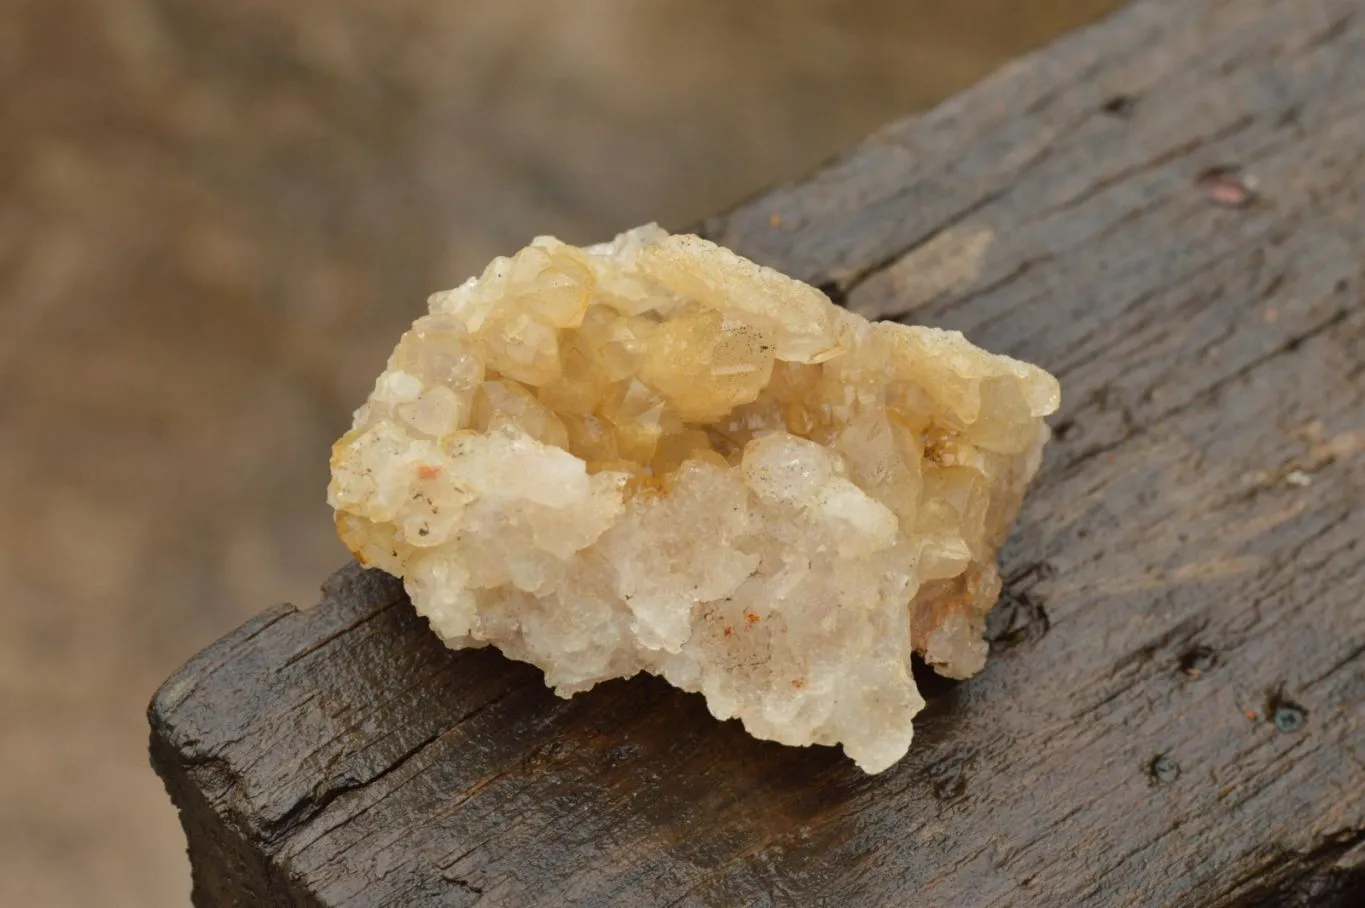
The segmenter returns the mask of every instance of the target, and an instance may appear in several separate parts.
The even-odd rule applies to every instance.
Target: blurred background
[[[228,0],[0,0],[0,456],[0,905],[185,907],[190,883],[176,815],[146,761],[145,705],[158,683],[192,654],[260,609],[282,600],[311,604],[322,579],[345,560],[324,501],[328,449],[366,393],[400,331],[424,309],[425,298],[542,232],[585,243],[651,219],[679,229],[769,184],[801,174],[885,122],[941,99],[1013,56],[1117,7],[1119,0]]]

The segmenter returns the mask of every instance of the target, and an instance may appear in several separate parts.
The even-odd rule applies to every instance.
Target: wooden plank
[[[565,702],[551,696],[536,670],[486,651],[446,652],[387,577],[349,567],[333,578],[314,609],[277,608],[206,650],[166,683],[151,706],[153,760],[183,814],[200,906],[515,905],[1355,905],[1365,901],[1365,278],[1365,12],[1355,0],[1143,0],[1104,24],[1021,61],[936,111],[888,128],[827,169],[705,224],[708,235],[822,287],[861,312],[962,329],[983,346],[1039,362],[1062,377],[1065,404],[1042,472],[1002,558],[1007,591],[992,617],[993,654],[985,671],[963,684],[926,679],[929,702],[909,757],[884,775],[865,777],[831,748],[795,749],[749,739],[735,723],[715,723],[700,700],[648,677],[610,683]]]

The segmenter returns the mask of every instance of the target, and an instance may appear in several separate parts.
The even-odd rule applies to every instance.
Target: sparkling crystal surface
[[[403,336],[352,427],[334,446],[329,494],[341,538],[360,561],[401,576],[416,608],[451,648],[494,644],[509,657],[535,663],[558,694],[569,696],[606,679],[648,671],[704,696],[714,716],[740,719],[751,734],[793,745],[838,744],[866,771],[880,772],[905,754],[922,701],[910,673],[912,650],[945,676],[968,677],[985,664],[984,617],[1000,592],[995,552],[1013,523],[1049,432],[1042,419],[1059,406],[1058,382],[1036,366],[984,352],[953,332],[867,321],[834,305],[819,291],[699,238],[646,226],[585,250],[543,237],[456,289],[432,295],[429,311]]]

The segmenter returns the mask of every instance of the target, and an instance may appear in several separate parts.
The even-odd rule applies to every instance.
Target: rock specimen
[[[401,576],[416,608],[451,648],[495,644],[505,655],[536,664],[562,697],[644,669],[705,697],[714,716],[739,718],[751,734],[793,745],[838,744],[867,772],[882,771],[906,753],[921,700],[909,671],[912,649],[945,676],[966,677],[984,664],[983,618],[1000,593],[995,559],[1049,436],[1042,418],[1059,406],[1058,382],[1036,367],[977,349],[957,333],[867,321],[833,305],[821,292],[699,238],[646,226],[585,250],[543,237],[458,288],[431,296],[430,309],[402,338],[351,429],[334,447],[329,495],[341,538],[360,561]]]

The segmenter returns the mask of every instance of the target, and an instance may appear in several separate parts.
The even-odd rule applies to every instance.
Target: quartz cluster
[[[867,321],[832,304],[822,292],[693,235],[671,235],[650,224],[588,249],[544,237],[453,290],[432,295],[429,311],[403,335],[351,429],[333,447],[329,493],[341,538],[360,561],[401,576],[416,608],[451,648],[495,645],[507,656],[536,664],[562,697],[644,670],[704,696],[715,717],[740,719],[752,735],[793,745],[840,744],[864,771],[879,772],[904,756],[922,700],[910,673],[912,651],[951,678],[972,675],[985,663],[984,617],[1000,592],[995,554],[1020,506],[1049,432],[1042,419],[1059,406],[1058,382],[1036,366],[986,353],[953,332]]]

